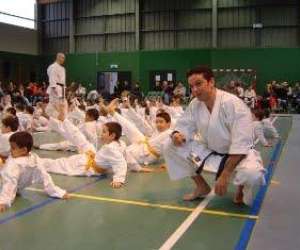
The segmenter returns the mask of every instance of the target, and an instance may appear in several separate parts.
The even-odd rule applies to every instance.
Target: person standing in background
[[[49,66],[47,70],[47,74],[49,79],[49,85],[47,91],[48,96],[49,94],[49,103],[46,109],[46,111],[49,116],[54,116],[55,118],[57,114],[55,106],[57,106],[60,102],[62,100],[65,98],[66,78],[65,67],[64,69],[63,65],[65,61],[65,55],[62,53],[57,53],[55,62]]]

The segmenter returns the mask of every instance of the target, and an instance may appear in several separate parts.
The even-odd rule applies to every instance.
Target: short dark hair
[[[252,112],[256,118],[260,121],[264,119],[265,115],[264,111],[259,109],[252,109]]]
[[[22,103],[17,103],[15,107],[16,107],[16,109],[23,111],[25,110],[25,105]]]
[[[17,131],[19,126],[19,122],[17,117],[12,115],[8,115],[6,116],[2,119],[2,123],[5,127],[9,127],[13,132]]]
[[[160,112],[162,113],[158,113],[156,116],[158,119],[158,117],[163,119],[168,123],[172,122],[171,121],[171,118],[169,114],[165,112]]]
[[[108,122],[104,124],[108,129],[108,131],[110,135],[114,133],[115,135],[115,139],[113,140],[119,140],[122,135],[122,128],[120,124],[116,122]]]
[[[93,108],[92,109],[88,109],[86,112],[86,115],[92,118],[96,121],[98,120],[99,116],[99,111],[97,109]]]
[[[34,108],[31,106],[26,106],[25,108],[26,112],[32,115],[34,112]]]
[[[30,152],[32,148],[33,144],[33,138],[31,134],[27,132],[23,131],[19,132],[17,132],[11,135],[9,139],[10,144],[11,143],[15,143],[19,148],[27,148],[27,151]]]
[[[199,66],[198,66],[189,70],[186,75],[187,79],[188,78],[192,75],[197,74],[202,74],[204,78],[208,81],[210,81],[213,77],[214,79],[214,75],[213,72],[210,67],[209,67],[205,65],[201,65]]]
[[[267,109],[265,109],[264,112],[264,118],[269,118],[270,116],[270,111]]]
[[[12,107],[10,107],[6,109],[6,112],[14,116],[16,116],[16,109]]]

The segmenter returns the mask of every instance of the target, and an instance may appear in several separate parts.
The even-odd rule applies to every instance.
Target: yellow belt
[[[143,141],[140,142],[143,143],[145,145],[146,145],[148,152],[152,155],[158,159],[159,157],[160,159],[160,154],[157,152],[155,148],[150,145],[148,140],[147,138]]]
[[[95,172],[100,174],[101,173],[105,173],[106,171],[107,170],[103,168],[96,165],[95,158],[95,153],[91,151],[89,151],[85,152],[85,153],[87,157],[87,161],[86,168],[87,172],[89,169],[93,169]]]

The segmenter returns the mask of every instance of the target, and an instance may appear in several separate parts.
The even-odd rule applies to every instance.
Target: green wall
[[[260,93],[264,89],[265,83],[273,79],[278,80],[300,81],[300,49],[296,48],[272,48],[268,49],[192,49],[152,51],[102,53],[94,54],[71,54],[67,55],[66,63],[67,77],[68,82],[75,81],[90,84],[89,88],[94,88],[96,84],[97,71],[128,71],[132,72],[132,80],[141,82],[142,90],[149,91],[149,72],[155,70],[176,70],[176,79],[186,83],[185,74],[188,69],[199,64],[205,64],[209,65],[213,68],[251,68],[257,70],[257,87]],[[0,52],[0,61],[6,60],[10,60],[19,65],[23,65],[24,78],[28,78],[27,73],[33,70],[37,71],[37,80],[47,79],[46,71],[47,67],[54,59],[54,55],[50,56],[34,56]],[[118,69],[109,69],[112,64],[118,65]],[[12,73],[12,80],[17,73],[16,71],[18,67],[16,67]]]
[[[257,88],[259,92],[263,91],[266,82],[273,79],[278,80],[300,81],[300,49],[296,48],[272,48],[268,49],[197,49],[175,50],[150,51],[110,53],[99,53],[96,59],[96,54],[68,55],[66,64],[69,80],[96,83],[96,75],[97,71],[112,71],[109,66],[116,63],[119,67],[117,71],[132,71],[132,80],[136,80],[141,82],[142,88],[145,92],[149,90],[149,72],[155,70],[176,70],[176,78],[186,83],[185,74],[188,69],[199,64],[205,64],[209,65],[213,68],[251,68],[257,70]]]
[[[211,52],[211,64],[213,68],[251,68],[257,70],[257,91],[262,92],[267,82],[273,79],[275,80],[279,80],[300,81],[300,48],[270,48],[268,49],[213,49]]]
[[[203,64],[210,65],[210,50],[206,49],[201,50],[180,50],[158,51],[144,51],[140,52],[140,79],[144,90],[147,91],[149,90],[149,72],[155,70],[176,70],[176,79],[186,83],[186,79],[185,75],[187,70],[196,65]]]

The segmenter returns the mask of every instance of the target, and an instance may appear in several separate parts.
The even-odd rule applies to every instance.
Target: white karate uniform
[[[264,183],[264,170],[261,158],[259,153],[253,149],[253,131],[252,118],[248,107],[237,97],[221,90],[217,89],[215,102],[211,114],[204,103],[195,98],[190,104],[182,117],[177,122],[175,130],[184,134],[188,142],[181,148],[176,148],[170,140],[165,146],[164,152],[164,156],[167,163],[170,178],[174,180],[183,178],[189,176],[195,176],[195,170],[187,159],[178,152],[185,151],[184,147],[190,147],[189,145],[193,139],[195,134],[199,132],[202,140],[201,142],[202,148],[197,149],[203,153],[199,155],[202,160],[211,150],[223,154],[242,154],[247,156],[239,163],[235,169],[235,175],[232,182],[236,185],[244,185],[244,202],[249,205],[252,201],[251,198],[252,186]],[[215,165],[211,161],[209,157],[207,164]],[[176,160],[181,157],[181,161]],[[205,152],[206,148],[209,151]],[[214,158],[217,156],[211,156]]]
[[[66,77],[65,68],[61,65],[56,62],[55,62],[49,66],[47,70],[47,72],[49,80],[49,85],[47,91],[48,96],[49,94],[49,102],[53,102],[52,101],[62,97],[63,92],[61,86],[57,85],[57,83],[63,84],[65,89],[66,79]],[[53,92],[53,88],[55,88],[56,92],[56,93]]]
[[[98,140],[99,136],[100,126],[96,121],[92,121],[90,122],[86,122],[78,126],[80,131],[91,144],[97,149],[99,145]],[[71,143],[71,142],[65,140],[57,143],[49,143],[43,144],[39,146],[39,149],[46,150],[54,151],[58,150],[71,151],[75,152],[77,150],[76,146]]]
[[[63,96],[63,89],[65,89],[66,79],[66,77],[65,68],[57,63],[58,62],[55,62],[49,66],[47,70],[47,72],[49,80],[49,85],[47,91],[48,96],[49,94],[49,102],[46,108],[46,113],[51,117],[57,117],[58,114],[56,110],[55,106],[60,103],[60,98],[64,97]],[[59,83],[64,85],[60,86],[56,84]]]
[[[268,141],[266,139],[264,135],[264,127],[262,121],[253,121],[254,136],[255,140],[258,139],[258,141],[262,143],[262,145],[266,146],[268,145]]]
[[[32,131],[33,122],[33,118],[32,115],[31,115],[23,112],[19,112],[15,115],[17,115],[19,122],[19,130],[22,131],[30,131],[28,132]]]
[[[264,133],[269,134],[274,138],[278,138],[280,137],[270,118],[266,118],[262,120],[263,128],[264,129]]]
[[[78,125],[84,123],[85,117],[85,112],[81,110],[77,107],[75,107],[73,111],[69,112],[68,112],[67,116],[67,120],[68,118],[73,124],[77,126]]]
[[[7,132],[9,133],[0,134],[0,155],[4,157],[8,157],[10,153],[10,145],[9,140],[10,136],[15,132]]]
[[[167,112],[170,114],[171,118],[173,124],[175,124],[178,119],[183,115],[184,111],[182,106],[168,106],[167,108]]]
[[[81,131],[88,141],[94,145],[97,150],[98,146],[98,139],[100,134],[101,128],[101,124],[100,124],[96,121],[88,121],[90,122],[85,122],[82,124],[78,126],[80,131]]]
[[[34,115],[33,119],[33,123],[32,126],[34,130],[35,131],[40,132],[44,132],[48,131],[49,128],[48,127],[49,120],[46,117],[42,116]]]
[[[33,184],[39,183],[43,184],[45,192],[52,197],[62,198],[66,193],[66,191],[55,185],[50,175],[46,171],[43,164],[43,160],[33,153],[31,153],[27,156],[15,158],[9,157],[0,173],[2,180],[2,188],[0,194],[0,204],[4,204],[10,207],[15,199],[16,193],[21,191],[27,187]]]

